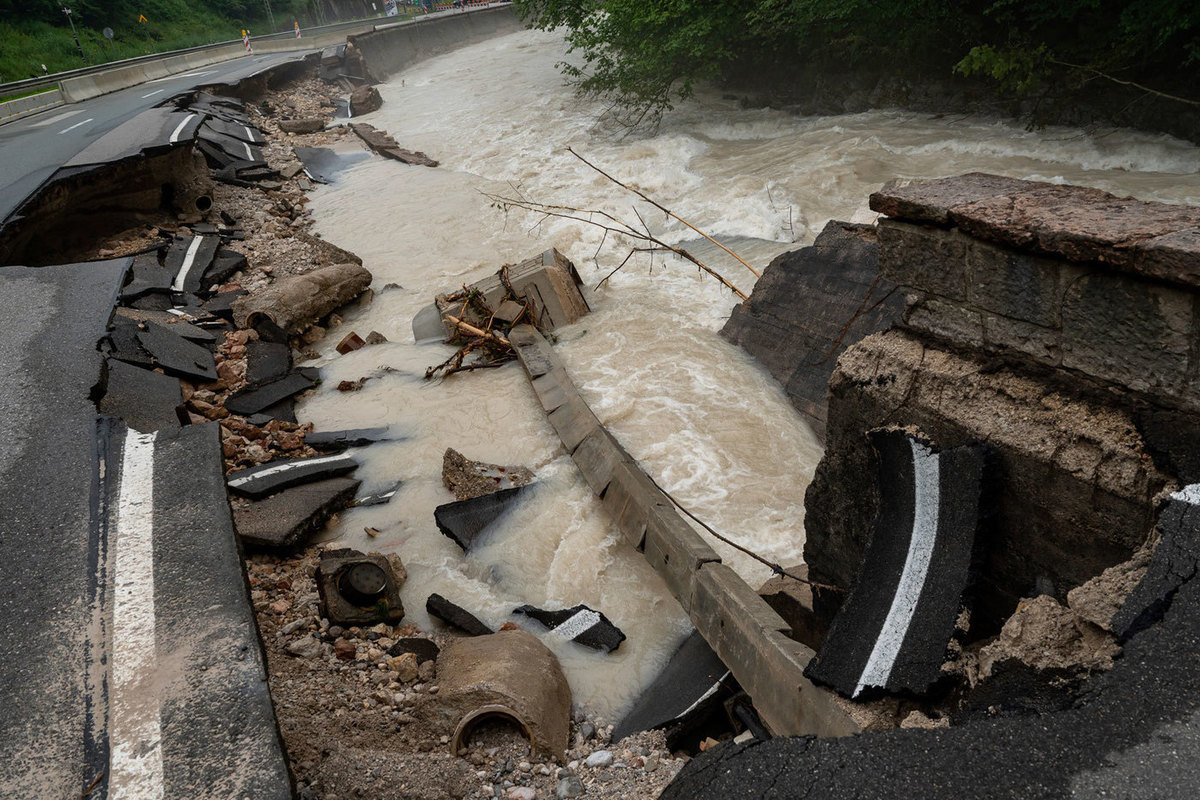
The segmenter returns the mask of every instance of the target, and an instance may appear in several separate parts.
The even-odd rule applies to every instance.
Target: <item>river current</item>
[[[716,529],[785,566],[802,561],[804,493],[822,449],[765,370],[716,334],[739,298],[676,258],[638,256],[601,288],[593,288],[627,253],[591,225],[496,208],[486,194],[525,197],[536,202],[604,211],[636,223],[635,207],[659,238],[691,250],[749,294],[755,279],[750,272],[571,156],[569,147],[738,251],[758,272],[778,253],[809,244],[829,219],[871,221],[865,199],[888,180],[938,177],[976,171],[1090,186],[1151,200],[1200,204],[1200,150],[1176,139],[1127,131],[1028,130],[989,118],[876,112],[834,117],[798,117],[779,110],[747,110],[719,93],[702,93],[667,114],[656,132],[631,136],[602,122],[603,104],[575,97],[555,68],[566,56],[559,35],[531,31],[505,36],[422,63],[380,87],[383,109],[362,118],[442,163],[435,170],[376,159],[351,167],[337,184],[316,191],[312,205],[321,236],[360,255],[375,277],[376,298],[318,346],[327,380],[299,414],[322,429],[387,425],[393,439],[358,451],[366,490],[403,482],[390,504],[347,511],[328,536],[346,546],[399,553],[410,573],[402,595],[410,620],[426,625],[425,597],[437,591],[497,628],[519,604],[562,609],[582,602],[604,613],[629,637],[616,652],[605,656],[545,635],[563,663],[577,702],[613,721],[655,675],[691,625],[644,558],[624,544],[557,439],[518,364],[425,382],[424,369],[445,360],[452,347],[413,343],[411,318],[434,297],[554,246],[574,261],[585,281],[593,314],[559,332],[558,350],[597,415],[657,481]],[[437,530],[432,509],[454,498],[441,484],[442,453],[450,446],[477,460],[528,466],[539,475],[536,489],[467,555]],[[391,342],[339,356],[333,346],[350,329],[384,333]],[[754,586],[770,576],[767,569],[717,542],[713,546]],[[373,375],[358,393],[339,393],[337,383]]]

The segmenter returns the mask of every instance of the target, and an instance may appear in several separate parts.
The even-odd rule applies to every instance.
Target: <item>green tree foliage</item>
[[[1002,91],[1028,93],[1065,74],[1191,86],[1182,71],[1200,65],[1200,1],[1191,0],[729,0],[514,0],[519,12],[534,28],[565,28],[569,47],[582,61],[562,65],[565,74],[585,92],[606,96],[635,120],[652,117],[691,92],[696,81],[714,77],[734,61],[768,63],[771,58],[843,66],[868,62],[902,71],[931,69],[994,78]]]

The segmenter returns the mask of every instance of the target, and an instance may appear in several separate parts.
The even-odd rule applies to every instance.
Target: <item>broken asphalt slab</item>
[[[190,342],[163,326],[151,321],[144,321],[137,324],[136,338],[143,350],[151,355],[156,366],[162,367],[167,373],[203,383],[218,381],[214,357],[211,351],[200,345]]]
[[[556,635],[586,647],[608,653],[617,649],[626,637],[605,615],[581,604],[568,609],[554,610],[539,609],[531,605],[523,605],[515,609],[513,613],[526,616],[539,622]]]
[[[295,459],[272,462],[230,474],[227,481],[228,488],[235,493],[253,499],[258,499],[290,487],[344,475],[356,469],[359,464],[346,453],[307,459]]]
[[[453,502],[436,507],[434,513],[435,521],[440,531],[451,539],[465,551],[469,551],[481,533],[517,504],[520,494],[526,487],[521,486],[501,490],[470,499]]]
[[[131,427],[144,432],[166,429],[178,429],[180,425],[178,410],[183,404],[182,393],[178,379],[110,358],[107,362],[104,384],[104,393],[98,404],[100,412],[122,420]]]
[[[698,632],[694,631],[683,642],[656,678],[641,694],[630,709],[614,728],[611,738],[614,743],[630,735],[655,728],[687,726],[695,714],[704,715],[704,706],[711,702],[723,703],[722,684],[729,675],[729,671]]]
[[[165,257],[164,267],[175,274],[170,289],[174,292],[197,293],[201,288],[204,274],[213,262],[220,240],[217,236],[178,237],[171,245]]]
[[[317,381],[310,370],[296,370],[281,378],[265,383],[240,389],[227,399],[225,406],[231,413],[248,416],[261,412],[299,393],[315,386]]]
[[[336,183],[339,173],[355,164],[370,159],[371,153],[363,151],[340,153],[328,148],[294,147],[293,151],[296,156],[304,165],[304,170],[310,179],[323,183]]]
[[[946,450],[902,430],[872,431],[870,440],[879,457],[880,510],[855,583],[834,620],[820,650],[804,671],[805,676],[853,699],[879,692],[922,694],[941,678],[946,649],[963,606],[963,594],[972,578],[976,533],[979,528],[986,452],[983,447],[967,445]]]
[[[263,548],[289,548],[303,544],[323,527],[333,515],[348,507],[361,482],[347,478],[333,478],[286,489],[271,496],[235,510],[234,519],[239,538],[248,546]]]
[[[447,600],[439,594],[433,593],[427,598],[426,610],[429,615],[471,636],[489,635],[493,632],[490,628],[465,609]]]
[[[305,443],[313,448],[328,452],[334,452],[353,447],[365,446],[389,438],[389,429],[385,427],[369,428],[308,433],[305,437]]]

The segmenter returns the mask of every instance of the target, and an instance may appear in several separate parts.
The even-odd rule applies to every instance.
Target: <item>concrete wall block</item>
[[[972,241],[966,249],[969,276],[968,299],[972,305],[998,315],[1047,327],[1056,327],[1059,323],[1059,309],[1062,289],[1060,283],[1061,262],[1018,252],[982,242]]]
[[[1094,273],[1076,280],[1065,294],[1062,312],[1062,366],[1139,391],[1176,395],[1183,392],[1192,339],[1193,296],[1185,291],[1115,273]]]
[[[966,301],[968,279],[966,267],[969,240],[957,232],[883,219],[879,224],[879,268],[883,276],[906,288],[929,292],[955,300]]]
[[[987,348],[997,350],[1009,350],[1024,354],[1039,362],[1055,366],[1060,366],[1062,359],[1060,330],[992,314],[982,314],[984,343]]]
[[[633,463],[632,458],[608,432],[602,428],[594,431],[584,438],[572,454],[574,460],[595,495],[602,495],[612,479],[613,471],[619,463]]]
[[[698,630],[728,665],[731,661],[726,658],[721,646],[726,637],[726,631],[731,631],[740,626],[749,626],[765,631],[770,630],[785,634],[792,629],[732,568],[722,563],[706,563],[701,566],[694,581],[690,615]]]
[[[548,418],[551,424],[555,429],[568,453],[573,453],[580,443],[591,434],[602,427],[599,421],[583,400],[576,395],[568,398],[568,402],[549,413]]]
[[[658,506],[666,502],[666,498],[636,465],[630,462],[619,462],[614,464],[610,481],[603,495],[603,504],[611,517],[617,524],[626,540],[635,548],[642,548],[650,515]]]
[[[565,369],[557,368],[548,373],[532,379],[531,384],[541,403],[544,410],[548,413],[567,403],[568,399],[568,388],[573,395],[574,388],[566,374]]]
[[[928,294],[908,294],[906,298],[906,304],[903,319],[908,326],[937,338],[960,345],[967,344],[982,348],[984,341],[983,315],[979,312]]]
[[[695,576],[702,566],[707,563],[720,562],[720,557],[702,537],[669,505],[658,505],[650,512],[644,544],[644,555],[647,561],[664,579],[675,598],[679,601],[685,612],[690,612]]]

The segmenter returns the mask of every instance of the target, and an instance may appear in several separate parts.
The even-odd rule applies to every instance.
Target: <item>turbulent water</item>
[[[929,178],[978,171],[1091,186],[1147,199],[1200,204],[1200,150],[1168,137],[1118,131],[1097,135],[1063,128],[1034,132],[990,119],[879,112],[805,119],[774,110],[747,110],[717,94],[701,96],[668,114],[655,134],[629,136],[600,122],[603,106],[574,98],[554,66],[564,58],[562,41],[553,34],[524,31],[428,61],[380,87],[385,106],[365,119],[442,162],[435,170],[376,159],[351,168],[337,185],[317,191],[313,204],[322,236],[359,254],[375,276],[376,300],[340,330],[381,331],[392,342],[337,356],[337,330],[322,345],[325,386],[300,411],[320,429],[387,424],[395,440],[358,451],[368,488],[404,482],[391,504],[346,512],[332,535],[345,545],[398,552],[411,574],[402,596],[411,618],[425,624],[424,598],[437,591],[497,627],[522,603],[558,609],[584,603],[607,614],[630,638],[605,657],[547,635],[567,671],[577,702],[614,718],[655,674],[691,626],[656,574],[622,541],[560,445],[517,364],[426,383],[421,375],[453,351],[442,344],[414,344],[410,319],[435,296],[554,246],[573,260],[588,283],[593,314],[561,332],[558,349],[595,412],[654,478],[713,527],[785,565],[801,561],[805,489],[820,455],[819,446],[764,370],[716,335],[738,297],[684,261],[640,256],[600,289],[591,288],[622,261],[627,251],[587,224],[497,209],[487,193],[606,212],[636,223],[634,198],[569,154],[569,147],[738,251],[759,272],[778,253],[808,243],[830,218],[869,220],[866,196],[892,178]],[[438,532],[432,509],[453,498],[440,482],[442,452],[449,446],[479,460],[530,466],[538,475],[537,489],[468,556]],[[755,276],[677,223],[639,203],[644,220],[663,241],[685,244],[748,294]],[[767,577],[765,568],[718,543],[715,547],[753,585]],[[376,375],[357,393],[341,394],[333,386],[366,375]],[[369,540],[365,525],[382,531]]]

